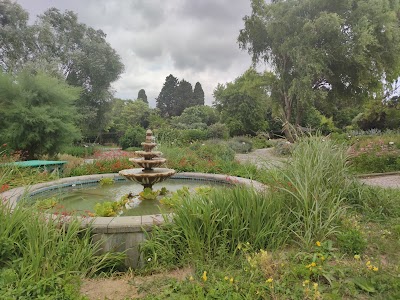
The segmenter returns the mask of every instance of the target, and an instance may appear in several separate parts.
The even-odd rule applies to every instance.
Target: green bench
[[[52,172],[55,170],[62,172],[64,164],[68,163],[66,162],[68,161],[56,161],[36,160],[30,160],[26,161],[19,161],[8,164],[6,165],[11,165],[19,167],[29,167],[42,169],[43,171]]]

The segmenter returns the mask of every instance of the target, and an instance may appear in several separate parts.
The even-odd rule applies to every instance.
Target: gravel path
[[[245,154],[236,154],[234,158],[240,162],[253,164],[260,168],[269,168],[273,167],[280,166],[287,160],[285,158],[275,155],[273,148],[266,148],[262,149],[258,149],[252,152]],[[366,184],[371,185],[384,187],[391,188],[400,188],[400,174],[393,174],[389,175],[382,175],[360,178],[360,181]]]
[[[286,161],[286,158],[280,157],[275,154],[273,148],[264,148],[262,149],[258,149],[249,153],[245,154],[237,154],[235,155],[235,159],[240,162],[253,164],[260,168],[269,168],[273,167],[280,166]]]
[[[400,188],[400,174],[396,174],[394,175],[386,175],[369,177],[359,179],[363,182],[369,185],[379,186],[383,187],[392,188]]]

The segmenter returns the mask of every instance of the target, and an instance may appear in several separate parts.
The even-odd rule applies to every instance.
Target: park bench
[[[27,161],[19,161],[7,164],[7,165],[11,165],[19,167],[28,167],[37,168],[41,170],[49,172],[53,172],[55,170],[62,172],[64,164],[68,163],[66,162],[68,161],[56,161],[36,160],[29,160]]]

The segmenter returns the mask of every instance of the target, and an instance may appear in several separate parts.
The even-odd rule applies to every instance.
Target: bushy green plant
[[[180,204],[175,206],[173,221],[167,221],[165,226],[156,229],[143,245],[142,250],[150,264],[181,264],[185,261],[194,259],[207,260],[213,259],[218,255],[235,255],[239,243],[251,241],[255,248],[273,248],[283,244],[288,237],[286,222],[281,211],[285,205],[280,201],[274,201],[266,194],[259,194],[252,190],[241,187],[230,189],[215,189],[208,193],[183,196]]]
[[[252,141],[250,138],[243,136],[237,136],[228,141],[228,144],[231,149],[236,153],[249,153],[252,149]]]
[[[101,186],[110,185],[114,184],[114,180],[115,179],[111,178],[105,177],[107,178],[101,178],[99,182],[99,183]]]
[[[117,256],[110,253],[99,256],[95,255],[99,246],[91,244],[90,230],[80,228],[80,223],[72,219],[66,224],[61,217],[57,219],[47,218],[43,214],[18,206],[11,212],[9,207],[0,202],[0,254],[0,295],[4,299],[82,299],[79,293],[80,277],[85,276],[90,276],[100,271],[114,267],[121,262],[121,255]]]
[[[272,177],[275,181],[269,183],[272,188],[282,192],[286,198],[285,202],[293,218],[291,229],[301,243],[308,246],[312,244],[314,240],[324,240],[329,236],[336,233],[339,219],[344,210],[342,203],[344,199],[344,192],[349,188],[348,179],[347,156],[343,147],[321,137],[310,137],[299,141],[285,167],[272,172]]]
[[[228,139],[229,137],[229,129],[225,124],[221,123],[216,123],[211,125],[210,125],[207,130],[208,130],[208,138],[213,139]]]
[[[127,129],[124,134],[121,138],[119,142],[123,150],[124,149],[131,147],[140,147],[142,142],[144,142],[146,136],[146,132],[144,128],[139,126],[135,126]]]
[[[68,147],[64,147],[60,152],[64,154],[68,154],[77,157],[83,157],[81,158],[87,157],[93,155],[95,151],[95,147],[91,146],[66,146]]]
[[[139,193],[140,198],[138,199],[145,200],[153,200],[157,199],[158,194],[159,196],[159,192],[158,190],[154,191],[151,188],[147,187],[143,189],[143,191]]]
[[[347,254],[353,255],[356,254],[362,254],[366,248],[367,244],[366,240],[363,235],[360,231],[354,228],[349,228],[351,229],[346,229],[339,233],[337,236],[338,245],[340,250]]]

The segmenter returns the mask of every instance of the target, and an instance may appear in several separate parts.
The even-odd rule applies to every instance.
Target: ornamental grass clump
[[[82,299],[79,295],[79,283],[81,277],[93,275],[101,270],[110,270],[121,262],[122,255],[109,253],[97,257],[98,246],[91,243],[90,230],[82,229],[77,221],[71,220],[66,224],[61,217],[57,219],[47,218],[44,214],[18,205],[12,212],[6,202],[0,204],[0,295],[5,299]]]
[[[290,230],[302,245],[310,246],[316,240],[324,240],[329,236],[337,232],[337,228],[341,217],[345,209],[343,204],[345,191],[349,188],[350,184],[348,177],[347,157],[344,147],[322,137],[312,137],[300,140],[294,150],[291,158],[284,167],[275,171],[273,176],[274,180],[270,182],[271,188],[278,194],[282,194],[285,199],[285,203],[290,215],[292,222],[290,226]]]
[[[287,224],[288,226],[287,214],[283,213],[285,204],[281,201],[272,201],[270,194],[257,192],[252,189],[238,186],[234,188],[216,188],[206,194],[189,195],[183,198],[179,205],[174,206],[174,218],[166,218],[166,224],[161,227],[156,227],[142,246],[142,250],[148,262],[148,267],[164,265],[165,266],[175,266],[184,264],[185,262],[198,260],[202,261],[219,260],[225,260],[228,256],[233,257],[238,250],[238,245],[250,241],[252,246],[256,249],[276,248],[284,244],[288,237]]]

